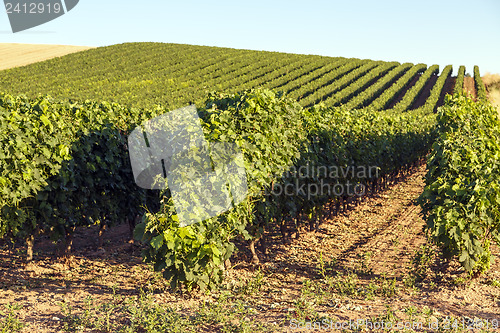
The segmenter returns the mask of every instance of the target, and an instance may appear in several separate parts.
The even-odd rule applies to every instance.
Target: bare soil
[[[268,254],[259,266],[250,264],[251,255],[245,247],[240,246],[232,261],[234,267],[227,272],[225,286],[236,285],[242,281],[254,281],[261,274],[260,281],[244,300],[253,312],[249,319],[271,326],[267,331],[286,332],[303,332],[292,325],[294,319],[307,321],[322,317],[343,322],[368,318],[387,318],[389,312],[399,320],[411,320],[410,310],[432,312],[431,318],[464,317],[486,320],[500,319],[500,282],[500,267],[497,262],[486,275],[470,281],[455,261],[446,267],[437,254],[438,250],[432,246],[433,259],[425,273],[424,281],[409,284],[408,280],[415,271],[415,255],[426,242],[420,208],[414,201],[422,191],[424,184],[425,167],[420,167],[406,179],[367,199],[347,213],[323,221],[317,231],[302,230],[298,238],[292,237],[291,244],[285,244],[272,232],[267,235]],[[22,258],[23,247],[3,245],[0,249],[0,305],[16,303],[21,305],[20,318],[27,325],[22,332],[60,332],[65,318],[61,304],[66,304],[81,313],[84,307],[84,300],[90,296],[99,304],[109,302],[115,294],[125,297],[138,297],[141,289],[152,290],[158,303],[177,307],[188,313],[205,301],[218,302],[215,294],[180,295],[170,290],[167,283],[146,264],[142,263],[139,246],[128,243],[128,227],[123,225],[110,229],[106,235],[104,247],[97,250],[97,228],[85,228],[77,231],[74,246],[74,258],[70,269],[52,255],[56,246],[46,239],[37,239],[35,262],[25,265]],[[200,332],[222,332],[221,327],[199,327]],[[493,253],[498,255],[500,251],[495,246]],[[373,294],[366,290],[377,290]]]
[[[4,43],[0,43],[0,70],[27,65],[33,63],[49,59],[66,55],[72,53],[89,49],[92,47],[82,46],[56,45],[28,44]]]
[[[444,103],[444,99],[447,93],[448,94],[453,95],[453,93],[456,82],[457,77],[455,77],[449,76],[446,81],[442,91],[438,102],[436,107],[442,106]]]
[[[473,77],[465,77],[464,80],[464,89],[475,101],[477,98],[477,93],[475,87],[475,82]]]

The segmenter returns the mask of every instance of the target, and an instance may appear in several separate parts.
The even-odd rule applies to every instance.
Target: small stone
[[[270,308],[273,309],[277,308],[280,304],[278,303],[274,303],[270,305]]]

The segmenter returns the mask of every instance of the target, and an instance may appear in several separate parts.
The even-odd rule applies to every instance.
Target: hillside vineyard
[[[3,71],[0,83],[0,91],[16,94],[25,94],[29,97],[48,94],[57,98],[83,101],[88,99],[118,103],[139,108],[161,106],[171,110],[191,103],[202,104],[210,92],[233,93],[254,88],[267,88],[286,93],[289,98],[296,100],[306,108],[319,103],[329,106],[345,105],[351,109],[369,107],[378,110],[395,108],[398,112],[421,107],[434,108],[439,101],[451,71],[448,67],[443,69],[441,76],[446,76],[440,81],[436,80],[440,67],[418,64],[365,60],[350,58],[304,55],[177,44],[149,43],[127,43],[88,50],[18,68]],[[433,98],[427,102],[431,89]]]
[[[498,137],[498,118],[486,102],[486,93],[477,65],[474,69],[478,102],[463,95],[465,67],[459,68],[457,77],[452,77],[452,66],[416,64],[281,53],[174,44],[132,43],[92,49],[1,72],[0,87],[0,238],[24,238],[28,245],[27,258],[32,260],[35,235],[43,234],[65,241],[65,255],[69,255],[73,234],[78,227],[113,225],[124,221],[141,220],[137,227],[130,223],[135,237],[146,245],[143,255],[174,286],[212,288],[223,280],[225,265],[235,250],[235,238],[248,240],[253,263],[260,262],[254,246],[270,230],[278,230],[284,241],[291,236],[286,227],[318,229],[326,206],[336,215],[362,200],[364,195],[377,193],[423,164],[430,151],[435,150],[429,162],[440,164],[438,170],[449,178],[449,190],[441,199],[442,191],[435,184],[443,179],[434,169],[428,175],[426,193],[421,199],[429,220],[428,228],[432,229],[444,209],[460,211],[461,200],[453,201],[448,198],[456,193],[470,195],[476,164],[465,170],[472,176],[457,183],[456,166],[451,164],[445,169],[448,153],[454,151],[471,133],[453,131],[455,122],[465,129],[472,122],[492,137]],[[245,199],[229,210],[195,224],[181,228],[170,189],[155,192],[137,187],[132,176],[127,140],[131,132],[149,120],[177,108],[195,103],[199,117],[201,135],[210,143],[234,143],[240,149],[248,186]],[[439,238],[468,270],[488,270],[489,242],[483,234],[472,234],[475,244]],[[326,170],[332,166],[344,170],[356,167],[376,168],[375,175],[311,176],[289,172],[303,168]],[[360,186],[364,193],[353,195],[346,192],[303,193],[303,188],[316,189],[324,185],[350,186],[353,181]],[[492,140],[483,150],[484,166],[498,154]],[[492,173],[483,183],[498,182],[497,170]],[[292,194],[274,191],[285,186],[293,189]],[[468,228],[461,218],[456,220],[459,228]],[[494,222],[483,230],[498,230]],[[456,140],[438,140],[446,134]],[[480,217],[474,230],[482,229]],[[450,220],[447,214],[441,222]],[[445,95],[455,92],[454,98]]]

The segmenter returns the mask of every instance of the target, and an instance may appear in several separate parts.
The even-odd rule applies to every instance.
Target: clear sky
[[[12,34],[5,10],[0,10],[0,42],[11,43],[29,43],[101,46],[127,42],[167,42],[298,53],[361,58],[366,59],[433,64],[439,64],[442,70],[446,64],[453,64],[455,74],[459,65],[466,65],[468,73],[472,73],[472,65],[479,64],[482,74],[487,72],[500,73],[500,0],[341,0],[304,0],[208,1],[189,0],[178,1],[143,0],[139,1],[123,0],[80,0],[79,4],[65,15],[45,24],[26,31]]]

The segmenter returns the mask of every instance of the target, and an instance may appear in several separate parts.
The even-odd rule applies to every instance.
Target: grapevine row
[[[373,69],[365,75],[361,77],[356,81],[337,93],[329,97],[324,101],[326,105],[337,106],[344,103],[349,100],[354,96],[358,95],[358,93],[370,85],[373,81],[387,73],[389,70],[401,64],[395,62],[385,63]]]
[[[378,110],[382,110],[387,109],[389,105],[396,97],[400,92],[402,92],[409,83],[412,80],[420,73],[424,72],[428,67],[424,64],[418,64],[413,67],[395,83],[388,89],[383,92],[378,98],[369,105],[371,109]]]
[[[401,65],[400,65],[390,71],[389,73],[372,85],[367,89],[361,92],[352,98],[346,105],[349,109],[354,109],[361,108],[373,101],[375,97],[383,91],[387,89],[390,85],[414,65],[410,63],[406,63]]]
[[[136,235],[148,245],[146,259],[154,263],[155,267],[170,279],[173,287],[184,285],[189,288],[197,286],[202,288],[211,287],[221,281],[223,276],[221,263],[230,258],[234,247],[230,241],[240,233],[248,236],[252,245],[276,221],[295,219],[299,225],[305,223],[314,225],[319,212],[324,205],[332,202],[338,207],[349,199],[347,192],[338,195],[333,193],[301,193],[302,188],[309,188],[334,181],[345,185],[351,180],[370,188],[377,188],[377,183],[380,179],[410,166],[425,154],[433,139],[433,127],[435,115],[419,111],[396,114],[370,111],[315,107],[305,111],[297,103],[266,90],[257,90],[233,95],[217,96],[206,102],[208,108],[202,112],[205,132],[209,141],[235,142],[241,147],[244,157],[249,187],[248,198],[232,210],[214,218],[181,229],[169,194],[161,200],[165,203],[158,213],[147,214],[145,221],[137,226]],[[333,179],[326,175],[318,177],[291,172],[305,168],[319,169],[332,166],[346,168],[351,166],[372,167],[380,171],[366,177],[358,176]],[[285,185],[288,189],[287,193],[278,190]],[[253,252],[254,262],[258,262],[257,254]],[[285,229],[282,236],[287,237]]]
[[[361,76],[365,74],[370,70],[381,63],[374,62],[368,62],[360,67],[330,83],[330,84],[323,86],[316,90],[311,94],[301,100],[301,104],[307,106],[311,106],[318,103],[326,98],[330,95],[348,86],[355,80]]]
[[[464,88],[464,84],[465,70],[466,70],[465,66],[460,66],[458,71],[454,89],[454,94],[459,94],[463,92]]]
[[[340,58],[335,61],[327,61],[321,66],[317,69],[307,73],[293,80],[284,81],[281,85],[273,85],[271,88],[280,90],[285,91],[289,94],[294,91],[318,79],[327,73],[335,69],[348,62],[349,59]]]
[[[453,70],[452,65],[447,65],[443,70],[441,74],[434,85],[430,93],[430,95],[427,99],[425,105],[423,106],[426,110],[430,111],[434,111],[440,98],[442,94],[442,91],[447,80],[451,75]]]
[[[500,123],[497,110],[486,101],[481,100],[477,102],[463,95],[448,96],[444,107],[440,108],[437,117],[439,136],[428,159],[428,172],[426,176],[426,186],[419,200],[427,222],[427,228],[435,243],[442,247],[448,258],[455,256],[468,272],[482,273],[490,269],[491,257],[490,245],[492,241],[500,242],[500,212],[497,205],[500,200],[500,169],[497,162],[500,151],[498,143],[500,139]]]
[[[299,89],[294,90],[288,95],[291,97],[298,100],[303,105],[303,99],[314,93],[315,90],[321,87],[327,86],[335,81],[344,75],[345,75],[364,64],[365,62],[361,60],[352,60],[344,63],[340,66],[333,69],[320,77],[301,85]]]
[[[421,93],[424,88],[433,75],[437,75],[439,72],[439,65],[433,65],[426,70],[422,75],[414,86],[409,89],[403,97],[393,108],[394,110],[399,111],[405,111],[409,109],[416,100]]]
[[[479,69],[478,65],[474,66],[474,78],[477,95],[478,100],[486,101],[487,99],[487,95],[485,86],[480,75]]]

